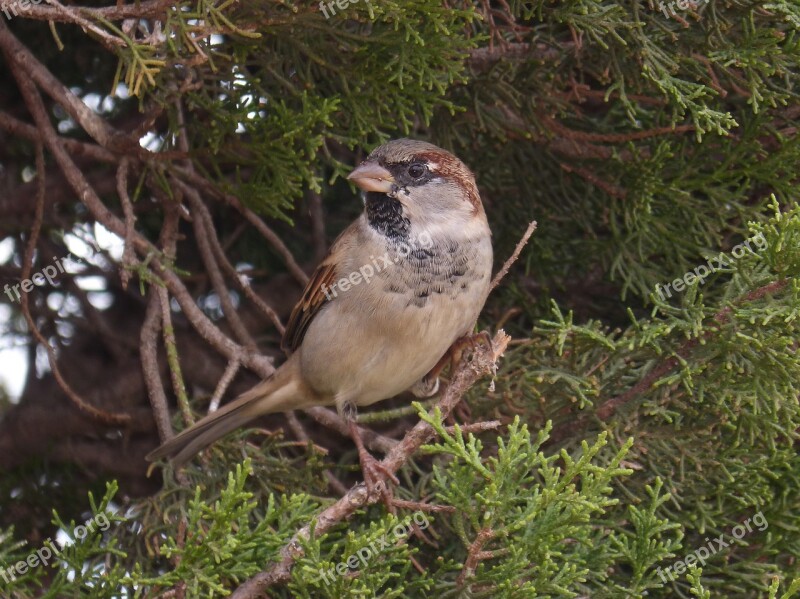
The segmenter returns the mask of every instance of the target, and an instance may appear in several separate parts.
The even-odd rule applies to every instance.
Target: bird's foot
[[[463,336],[454,342],[450,349],[452,362],[452,366],[455,367],[461,359],[466,351],[473,351],[482,345],[489,347],[492,345],[492,339],[488,331],[481,331],[475,334]]]
[[[396,485],[400,484],[399,479],[387,468],[367,451],[365,449],[363,452],[359,451],[359,459],[365,484],[367,491],[370,496],[380,495],[381,499],[391,508],[394,500],[392,488],[388,483],[390,482]]]

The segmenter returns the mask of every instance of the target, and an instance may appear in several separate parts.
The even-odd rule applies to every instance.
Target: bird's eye
[[[407,171],[410,177],[414,179],[418,179],[422,177],[426,173],[427,169],[425,165],[418,163],[414,163],[409,166]]]

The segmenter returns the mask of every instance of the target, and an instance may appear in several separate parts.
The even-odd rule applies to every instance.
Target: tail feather
[[[240,396],[217,411],[207,416],[169,440],[146,456],[147,461],[153,461],[166,457],[176,466],[185,462],[201,450],[229,433],[261,415],[292,409],[299,398],[297,386],[291,377],[283,376],[282,368],[271,377]]]

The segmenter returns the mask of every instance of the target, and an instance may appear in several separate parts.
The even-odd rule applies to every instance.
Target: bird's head
[[[451,225],[465,224],[477,218],[485,219],[483,208],[473,174],[464,163],[448,151],[426,142],[408,139],[399,139],[385,143],[374,150],[347,178],[364,190],[368,213],[371,203],[378,206],[383,202],[400,204],[403,217],[408,219],[413,226],[424,228],[426,224],[442,226],[445,222]]]

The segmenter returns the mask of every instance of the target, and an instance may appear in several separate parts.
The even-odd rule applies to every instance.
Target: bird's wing
[[[311,277],[304,290],[301,298],[293,309],[281,341],[281,348],[286,352],[294,352],[300,345],[309,326],[314,318],[328,302],[335,301],[335,296],[329,291],[336,281],[338,266],[341,261],[341,253],[344,248],[343,242],[352,226],[345,229],[333,243],[327,255],[317,267]]]

